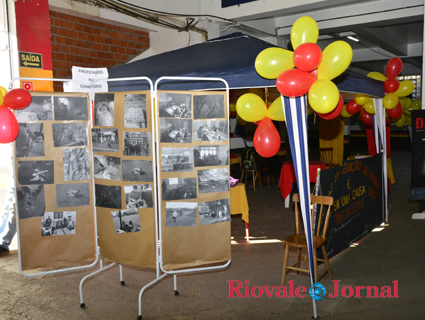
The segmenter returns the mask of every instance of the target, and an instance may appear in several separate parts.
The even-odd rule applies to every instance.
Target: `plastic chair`
[[[242,174],[241,175],[240,182],[245,183],[246,186],[251,185],[253,185],[254,191],[255,193],[255,185],[257,180],[260,187],[260,189],[262,189],[261,182],[261,177],[260,173],[258,169],[252,169],[248,170],[243,168],[241,155],[239,154],[238,153],[238,158]],[[248,182],[248,176],[251,172],[252,174],[252,182]],[[245,174],[245,181],[243,181],[244,176]]]
[[[313,235],[313,251],[314,267],[315,281],[318,282],[327,272],[332,281],[333,277],[326,251],[324,246],[327,240],[326,236],[330,215],[331,207],[334,200],[332,197],[311,195],[311,204],[318,204],[318,215],[316,218],[318,222],[316,231]],[[285,252],[282,279],[282,286],[284,286],[287,272],[294,270],[298,272],[310,273],[308,266],[308,256],[301,256],[302,249],[307,249],[306,237],[303,232],[304,228],[301,229],[300,219],[299,198],[298,194],[293,194],[293,200],[295,204],[295,219],[296,233],[284,239],[285,247]],[[298,248],[297,261],[292,267],[288,266],[289,252],[289,247],[294,247]],[[317,276],[318,272],[317,261],[325,262],[326,270],[320,277]],[[324,257],[324,259],[317,259],[316,249],[321,249]],[[303,259],[307,269],[302,269],[300,264]],[[324,215],[325,206],[328,206],[325,216]],[[314,220],[312,216],[312,229]]]
[[[319,148],[320,156],[320,161],[324,163],[325,164],[327,168],[340,166],[338,164],[334,164],[333,161],[333,149],[332,147],[328,147],[326,148]]]

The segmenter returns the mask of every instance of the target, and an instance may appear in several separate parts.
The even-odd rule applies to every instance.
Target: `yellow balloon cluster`
[[[292,97],[307,94],[311,108],[311,112],[315,111],[320,114],[326,114],[334,110],[339,103],[340,95],[337,86],[331,81],[344,72],[351,62],[353,54],[352,47],[345,41],[336,41],[328,45],[322,52],[316,44],[320,30],[315,20],[307,16],[303,16],[296,20],[291,29],[291,42],[294,52],[279,48],[267,48],[256,57],[255,66],[258,75],[268,79],[277,79],[277,87],[282,95]],[[275,101],[276,107],[272,105],[269,112],[272,119],[283,119],[283,112],[274,110],[281,102]],[[248,121],[255,116],[246,114],[249,108],[240,108],[245,115],[240,116]],[[255,114],[260,111],[253,111]]]
[[[257,122],[262,120],[266,117],[276,121],[285,121],[282,101],[281,97],[277,98],[274,102],[273,101],[268,109],[265,103],[259,96],[252,93],[248,93],[241,96],[237,101],[236,106],[237,116],[237,120],[239,124],[244,125],[248,122]]]

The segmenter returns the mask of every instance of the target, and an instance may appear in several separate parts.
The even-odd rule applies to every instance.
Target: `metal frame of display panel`
[[[179,295],[177,288],[177,275],[179,274],[197,272],[226,269],[230,264],[231,260],[230,258],[225,264],[218,266],[195,268],[191,268],[176,270],[164,270],[162,257],[163,257],[162,248],[163,250],[162,230],[161,205],[157,205],[157,219],[155,219],[156,227],[156,239],[159,245],[159,254],[156,250],[157,256],[157,264],[156,271],[158,277],[146,285],[142,288],[139,294],[139,313],[138,320],[142,320],[142,296],[145,290],[158,282],[167,275],[173,275],[174,289],[174,295]],[[224,83],[226,90],[227,114],[227,118],[229,115],[229,88],[228,84],[224,79],[220,78],[192,77],[169,77],[165,76],[158,79],[155,83],[153,96],[157,96],[159,83],[164,80],[185,81],[218,81]],[[155,133],[157,138],[156,149],[156,154],[159,155],[159,129],[159,101],[157,101],[157,106],[155,109]],[[158,155],[156,162],[157,166],[157,175],[156,180],[160,180],[160,160]],[[161,188],[158,188],[157,192],[158,198],[157,197],[159,204],[162,199]],[[160,269],[163,274],[160,276]]]

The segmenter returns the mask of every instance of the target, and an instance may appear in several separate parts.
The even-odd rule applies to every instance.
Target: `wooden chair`
[[[334,164],[333,161],[333,147],[329,147],[325,148],[319,148],[320,156],[320,161],[324,163],[325,164],[327,168],[340,166],[338,164]]]
[[[248,170],[243,168],[241,155],[239,154],[238,153],[238,158],[242,174],[241,175],[240,182],[244,183],[245,183],[246,186],[251,185],[253,185],[254,191],[255,193],[255,186],[257,180],[260,187],[260,189],[262,189],[261,182],[261,176],[259,170],[257,169]],[[252,174],[252,182],[248,182],[248,176],[251,172]],[[244,175],[245,177],[245,182],[243,181]]]
[[[331,280],[333,280],[332,273],[326,251],[324,246],[327,240],[326,236],[330,215],[331,207],[333,203],[333,198],[326,196],[319,196],[311,195],[311,204],[318,204],[319,209],[317,229],[313,237],[313,251],[314,267],[315,281],[318,282],[327,272]],[[305,238],[304,229],[300,223],[299,195],[294,193],[293,200],[295,204],[295,219],[296,233],[284,239],[285,247],[285,252],[282,279],[282,286],[284,286],[287,272],[294,269],[295,271],[310,274],[308,266],[308,256],[301,256],[302,249],[307,249],[306,236]],[[297,261],[292,267],[288,266],[289,251],[289,247],[294,247],[298,248]],[[325,262],[326,270],[319,278],[317,275],[318,274],[317,261]],[[325,259],[317,259],[316,249],[321,248],[324,258]],[[307,269],[302,269],[300,265],[302,259],[304,261]],[[325,205],[327,209],[325,216],[324,214]],[[314,220],[312,216],[312,226]]]
[[[258,171],[260,172],[262,177],[261,182],[263,183],[267,182],[268,187],[270,190],[270,180],[271,180],[273,188],[275,186],[274,181],[273,170],[270,166],[269,163],[269,159],[258,156],[256,158]]]

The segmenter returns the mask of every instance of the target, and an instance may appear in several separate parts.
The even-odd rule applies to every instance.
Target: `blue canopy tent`
[[[109,79],[145,76],[155,82],[159,78],[165,76],[222,78],[227,81],[230,89],[276,87],[276,80],[265,79],[258,75],[254,66],[257,55],[265,49],[276,46],[238,32],[230,35],[211,40],[203,43],[157,55],[114,68],[109,71]],[[300,192],[301,210],[306,230],[310,264],[311,290],[315,289],[315,283],[311,253],[313,249],[312,240],[310,214],[310,189],[309,182],[307,134],[306,119],[306,97],[286,99],[283,102],[290,145],[294,162],[297,164],[296,172],[298,188]],[[361,93],[377,97],[383,97],[385,93],[382,82],[347,71],[333,81],[337,86],[340,92]],[[216,81],[212,82],[204,81],[182,81],[164,80],[157,89],[164,90],[210,90],[225,89],[223,84]],[[129,80],[130,81],[109,82],[109,91],[125,91],[150,90],[145,81]],[[318,318],[314,299],[313,299],[314,318]]]
[[[146,76],[154,82],[159,78],[163,76],[196,77],[215,77],[222,78],[228,82],[230,89],[264,87],[275,87],[277,81],[263,78],[257,74],[254,66],[257,55],[265,49],[275,46],[267,42],[239,33],[234,33],[230,35],[210,40],[206,42],[153,56],[110,69],[109,74],[109,79],[131,77]],[[352,72],[347,71],[333,81],[341,92],[363,93],[378,97],[384,97],[384,90],[381,82]],[[161,82],[159,90],[201,90],[224,89],[223,84],[216,82],[199,82],[183,81],[174,82],[170,80]],[[149,88],[145,81],[125,81],[115,82],[111,81],[109,85],[109,91],[123,91],[148,90]]]

